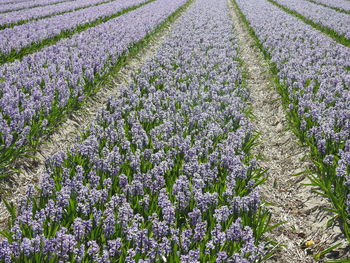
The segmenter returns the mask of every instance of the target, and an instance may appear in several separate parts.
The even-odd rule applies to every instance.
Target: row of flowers
[[[2,28],[30,20],[34,19],[38,19],[42,17],[50,16],[61,13],[68,12],[77,9],[87,7],[101,3],[108,2],[107,0],[85,0],[81,1],[68,1],[51,5],[49,7],[45,6],[41,6],[33,8],[16,11],[5,13],[0,14],[0,28]]]
[[[115,1],[79,10],[74,12],[70,12],[45,19],[32,21],[12,28],[7,28],[0,31],[0,53],[7,55],[12,51],[18,52],[23,48],[42,41],[48,38],[52,38],[65,32],[70,31],[74,31],[77,27],[85,24],[87,25],[92,23],[97,20],[102,20],[102,19],[113,15],[123,10],[147,1],[145,0],[133,0],[131,1]]]
[[[96,82],[110,70],[128,52],[128,48],[143,39],[160,25],[172,14],[186,2],[186,0],[158,0],[75,35],[71,38],[64,39],[33,54],[24,56],[22,60],[4,64],[0,68],[0,167],[6,165],[25,149],[27,145],[36,143],[39,136],[56,124],[66,112],[75,108],[84,97],[94,92]]]
[[[314,2],[326,5],[331,7],[336,8],[350,12],[350,6],[348,1],[346,0],[313,0]]]
[[[344,225],[345,234],[350,242],[349,220],[350,216],[349,188],[350,174],[350,98],[349,94],[350,82],[350,49],[336,42],[293,16],[288,14],[265,0],[236,0],[237,4],[254,31],[261,47],[270,57],[276,68],[280,83],[280,90],[288,109],[288,114],[298,136],[311,147],[311,154],[316,166],[318,175],[310,177],[313,183],[322,189],[332,202],[336,212]]]
[[[7,12],[21,9],[25,9],[40,6],[44,6],[52,4],[59,3],[67,1],[72,1],[70,0],[40,0],[38,1],[34,1],[18,2],[14,2],[1,5],[0,6],[0,12]]]
[[[13,220],[11,230],[0,244],[0,258],[6,262],[179,262],[187,263],[214,262],[248,263],[261,261],[266,253],[262,237],[267,230],[270,214],[261,208],[261,201],[257,187],[265,178],[265,172],[259,170],[249,151],[254,143],[254,133],[246,112],[248,92],[242,83],[242,76],[237,56],[237,47],[226,1],[197,0],[183,16],[175,23],[169,36],[158,50],[155,56],[147,61],[134,76],[128,86],[121,86],[118,98],[111,98],[92,123],[82,131],[79,141],[67,151],[59,152],[50,157],[39,189],[29,188],[26,198],[21,201],[17,217]],[[157,10],[166,8],[173,0],[165,5],[156,4]]]
[[[1,2],[0,5],[4,5],[17,3],[29,1],[31,0],[5,0]]]
[[[287,0],[273,0],[276,2],[300,14],[311,21],[324,27],[332,30],[340,36],[344,36],[348,40],[350,40],[350,15],[348,14],[341,13],[335,10],[310,2],[306,0],[295,0],[291,1]]]

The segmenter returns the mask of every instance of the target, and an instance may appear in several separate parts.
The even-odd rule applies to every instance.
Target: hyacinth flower
[[[318,176],[310,176],[312,183],[320,188],[320,195],[328,197],[334,207],[330,210],[336,214],[329,224],[339,220],[343,226],[344,233],[350,243],[350,211],[349,207],[350,185],[349,181],[350,171],[350,98],[349,94],[350,80],[350,49],[336,42],[298,19],[266,1],[236,0],[237,4],[245,18],[247,23],[254,31],[256,39],[261,48],[269,57],[274,64],[274,71],[279,80],[278,86],[295,132],[302,141],[311,148],[311,156],[314,162]]]
[[[47,161],[39,189],[30,188],[11,221],[10,231],[3,233],[5,237],[0,243],[0,258],[6,262],[222,262],[259,262],[269,256],[269,242],[263,242],[264,234],[268,229],[270,214],[263,209],[258,187],[266,179],[265,172],[259,169],[250,151],[254,143],[254,130],[247,115],[247,103],[249,93],[242,83],[242,74],[237,56],[237,46],[226,1],[197,0],[173,26],[170,34],[153,58],[149,59],[134,76],[128,86],[121,86],[117,98],[111,98],[92,123],[83,130],[80,140],[67,151],[56,152]]]

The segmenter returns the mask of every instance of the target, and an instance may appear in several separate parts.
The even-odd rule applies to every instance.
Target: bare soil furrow
[[[259,139],[259,145],[254,149],[254,153],[263,157],[259,162],[260,167],[269,170],[269,179],[262,187],[262,195],[267,202],[273,205],[269,207],[273,215],[273,223],[286,222],[281,226],[275,229],[270,233],[269,237],[284,245],[268,262],[295,263],[322,262],[322,259],[318,261],[312,256],[338,242],[343,242],[345,247],[345,240],[338,225],[327,228],[325,223],[333,217],[323,208],[330,208],[329,201],[313,193],[313,187],[304,185],[310,183],[305,173],[295,176],[290,176],[312,168],[311,162],[308,158],[308,149],[299,145],[297,137],[290,131],[280,97],[276,90],[268,62],[260,51],[249,32],[248,28],[240,17],[239,13],[230,0],[228,0],[236,33],[239,41],[241,59],[247,72],[246,84],[251,93],[251,101],[256,129],[261,135]],[[327,256],[333,259],[344,256],[345,250],[337,250]],[[307,241],[313,241],[313,245],[309,247],[304,246]]]

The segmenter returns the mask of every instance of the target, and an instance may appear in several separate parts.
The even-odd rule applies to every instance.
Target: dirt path
[[[273,231],[270,235],[273,239],[285,245],[274,257],[267,262],[292,263],[299,263],[318,262],[309,254],[314,254],[338,242],[346,240],[341,233],[340,228],[336,226],[326,229],[326,222],[332,217],[321,208],[329,207],[327,200],[319,197],[312,193],[312,187],[303,185],[310,182],[305,175],[289,176],[309,169],[312,163],[306,158],[309,150],[297,145],[298,140],[288,128],[288,125],[279,95],[276,91],[269,70],[269,66],[262,54],[255,44],[246,26],[240,18],[232,2],[228,0],[236,33],[239,41],[240,51],[240,56],[244,63],[248,74],[247,85],[251,92],[253,113],[255,117],[254,123],[256,128],[261,134],[260,145],[255,148],[254,152],[263,156],[263,160],[259,162],[261,167],[269,170],[269,178],[262,188],[262,194],[266,201],[274,204],[270,209],[273,215],[273,223],[284,221],[287,222]],[[313,240],[315,244],[307,249],[302,245],[309,240]],[[342,250],[329,255],[333,258],[339,258]]]
[[[42,145],[37,153],[35,154],[36,160],[23,158],[16,161],[15,168],[24,172],[16,174],[1,184],[0,183],[1,196],[14,204],[18,204],[18,202],[25,194],[28,184],[38,185],[40,178],[45,168],[44,163],[47,157],[60,150],[66,150],[76,139],[79,131],[93,120],[97,113],[106,103],[108,98],[116,96],[120,85],[127,85],[131,80],[132,73],[137,71],[141,65],[145,63],[147,59],[153,57],[158,47],[163,43],[170,31],[171,25],[165,28],[155,35],[149,44],[143,47],[136,57],[128,60],[125,66],[117,73],[110,76],[106,83],[101,87],[99,92],[89,99],[86,104],[77,112],[71,115],[68,120],[64,122],[61,128],[51,136],[47,144]],[[0,230],[6,229],[9,215],[3,202],[0,202]],[[172,24],[177,21],[173,21]]]

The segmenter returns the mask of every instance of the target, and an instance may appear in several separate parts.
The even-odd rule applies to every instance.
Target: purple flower
[[[110,256],[115,257],[120,254],[122,245],[121,240],[121,238],[118,238],[114,240],[109,240],[107,241],[108,245],[109,251]]]
[[[217,222],[221,223],[219,222],[226,222],[231,214],[231,213],[230,209],[226,206],[223,206],[217,209],[215,209],[215,214],[213,216],[217,221]]]

